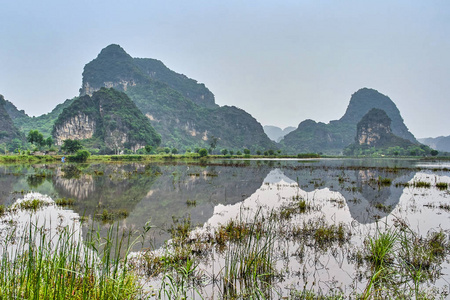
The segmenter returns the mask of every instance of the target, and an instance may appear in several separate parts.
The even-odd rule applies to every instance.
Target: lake
[[[419,288],[421,292],[445,298],[449,291],[450,279],[449,273],[450,195],[448,187],[450,183],[450,162],[397,159],[306,159],[256,160],[213,160],[206,164],[177,162],[157,163],[128,163],[5,165],[0,166],[0,205],[11,206],[25,198],[46,198],[60,201],[61,205],[39,208],[40,219],[51,218],[65,224],[79,218],[84,237],[89,229],[97,228],[102,235],[115,223],[121,228],[139,231],[147,224],[151,226],[144,244],[135,245],[135,250],[147,249],[152,258],[165,251],[176,253],[178,225],[186,225],[192,232],[183,238],[182,245],[188,247],[186,243],[203,249],[189,248],[196,261],[193,279],[189,279],[189,295],[194,298],[232,298],[232,294],[257,288],[243,278],[225,279],[227,270],[235,265],[230,255],[242,250],[233,236],[237,230],[244,233],[255,224],[261,224],[263,238],[251,245],[256,252],[270,250],[270,275],[254,280],[267,298],[287,297],[300,299],[308,293],[345,295],[349,297],[376,292],[376,286],[382,286],[380,279],[373,277],[395,266],[397,274],[389,279],[391,287],[397,285],[398,289]],[[386,259],[386,267],[377,265],[367,249],[374,240],[388,231],[399,237],[392,256]],[[435,254],[438,258],[424,268],[425,259],[416,252],[403,253],[410,246],[401,243],[418,239],[411,249],[427,247],[440,237],[444,252]],[[4,230],[21,222],[27,222],[36,211],[23,212],[19,210],[6,217],[0,229]],[[164,274],[157,273],[143,280],[150,293],[160,290]],[[221,244],[217,237],[224,233],[227,237]],[[409,274],[420,272],[421,278]],[[62,199],[70,201],[64,205]],[[271,245],[267,249],[260,245]],[[202,241],[201,247],[195,240]]]

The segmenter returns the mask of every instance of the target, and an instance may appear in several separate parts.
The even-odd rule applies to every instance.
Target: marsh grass
[[[439,182],[437,183],[436,184],[436,188],[438,188],[440,190],[447,190],[448,188],[448,183],[444,182]]]
[[[140,287],[135,276],[127,267],[127,255],[133,244],[130,234],[121,233],[117,226],[111,226],[106,237],[100,238],[96,232],[92,231],[88,236],[88,240],[83,243],[80,231],[67,227],[59,228],[58,233],[53,235],[43,227],[37,227],[31,223],[23,236],[17,236],[15,230],[10,231],[2,243],[2,255],[0,263],[0,299],[141,299]],[[121,258],[120,253],[123,248],[126,255]]]
[[[290,231],[291,236],[295,240],[301,240],[320,250],[325,250],[335,243],[341,246],[349,241],[351,236],[351,230],[346,226],[342,223],[334,224],[328,224],[323,216],[315,219],[309,219],[308,221],[304,221],[303,224],[294,225]]]
[[[422,285],[426,282],[432,282],[441,276],[441,265],[450,251],[450,243],[447,236],[442,230],[430,233],[426,237],[422,237],[412,230],[401,220],[397,220],[396,225],[382,230],[378,227],[375,236],[369,236],[365,242],[365,250],[366,254],[365,258],[371,271],[366,287],[361,297],[363,299],[379,299],[394,298],[409,299],[413,298],[418,299],[435,299],[434,292],[425,290]],[[440,296],[445,297],[445,292]]]
[[[244,217],[242,211],[236,224],[247,224],[245,233],[239,236],[239,238],[229,242],[225,258],[225,265],[223,269],[222,280],[223,298],[228,299],[238,299],[248,297],[259,299],[268,298],[272,291],[272,282],[276,274],[275,263],[275,252],[274,247],[276,235],[275,224],[270,216],[264,217],[260,208],[255,214],[252,220]]]
[[[59,198],[55,200],[55,204],[59,206],[72,206],[76,203],[74,198],[68,198],[62,197],[64,198]]]
[[[40,199],[30,199],[32,200],[27,200],[20,202],[13,207],[15,209],[27,210],[31,210],[35,211],[43,207],[50,205],[50,203],[42,200]]]
[[[103,209],[101,213],[99,213],[95,214],[94,218],[105,223],[112,223],[116,221],[117,220],[124,219],[128,217],[129,213],[126,209],[113,209],[107,210],[109,209]]]
[[[379,186],[390,186],[392,183],[392,179],[390,178],[384,178],[380,176],[379,178],[378,176],[378,180],[377,182]]]
[[[412,183],[412,187],[413,186],[417,188],[429,188],[431,187],[431,183],[422,181],[416,181]]]

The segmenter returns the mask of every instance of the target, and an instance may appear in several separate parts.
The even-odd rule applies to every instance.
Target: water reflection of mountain
[[[377,218],[382,218],[390,214],[398,203],[403,192],[403,188],[399,188],[395,187],[395,182],[407,182],[414,177],[416,171],[407,168],[398,170],[394,172],[390,169],[386,168],[369,168],[361,166],[359,167],[344,168],[322,167],[312,168],[308,167],[300,168],[301,167],[293,168],[287,167],[283,168],[283,173],[288,177],[299,184],[300,189],[309,192],[327,187],[332,191],[338,192],[345,198],[351,214],[352,218],[363,224],[375,222]],[[378,178],[390,178],[394,184],[386,185],[378,184]]]
[[[5,166],[0,166],[0,205],[6,205],[6,206],[12,203],[12,199],[11,201],[14,186],[19,180],[19,176],[13,174],[11,169],[9,167]]]
[[[56,176],[53,177],[53,183],[59,197],[74,198],[76,203],[74,210],[81,215],[92,215],[97,212],[102,212],[103,209],[112,210],[125,210],[130,211],[134,209],[136,205],[148,192],[159,173],[159,167],[155,165],[147,165],[134,163],[121,165],[111,164],[94,164],[83,168],[78,166],[75,169],[65,166],[56,171]]]
[[[43,164],[34,165],[16,164],[11,165],[0,165],[0,205],[8,206],[14,202],[16,198],[23,197],[23,194],[31,190],[36,191],[40,191],[44,193],[51,193],[51,180],[54,166]]]
[[[172,216],[178,218],[190,216],[193,224],[202,224],[213,215],[214,207],[218,204],[233,204],[243,200],[260,188],[271,167],[265,164],[221,164],[204,166],[179,164],[102,164],[80,167],[76,170],[63,168],[55,171],[56,175],[52,180],[59,197],[75,198],[77,204],[73,209],[81,215],[90,215],[101,212],[103,208],[110,210],[126,209],[130,214],[123,223],[130,227],[140,228],[151,218],[152,224],[158,228],[168,228],[173,222]],[[163,234],[157,241],[161,242],[168,237]]]
[[[271,168],[265,165],[258,167],[254,165],[247,166],[225,165],[212,166],[174,165],[172,166],[161,166],[161,174],[155,181],[152,188],[131,213],[127,220],[127,224],[135,224],[140,226],[150,219],[152,224],[160,228],[168,228],[172,223],[172,216],[178,218],[190,216],[192,223],[202,225],[213,215],[214,207],[218,204],[235,204],[246,198],[260,188],[264,179],[269,172]],[[163,242],[168,237],[167,233],[157,237],[156,244]],[[188,205],[188,200],[195,205]]]

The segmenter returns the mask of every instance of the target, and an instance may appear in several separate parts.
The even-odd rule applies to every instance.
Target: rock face
[[[84,113],[80,112],[79,114],[75,115],[67,120],[59,126],[55,128],[54,132],[55,140],[56,145],[62,145],[63,141],[67,139],[80,140],[92,138],[95,131],[96,124],[95,120],[94,120]]]
[[[406,139],[396,136],[391,129],[391,124],[392,122],[386,112],[380,109],[373,108],[357,123],[357,132],[354,143],[344,149],[344,153],[348,155],[364,155],[364,154],[377,152],[384,155],[398,155],[401,153],[404,155],[411,155],[411,152],[419,151],[413,155],[420,155],[420,151],[424,154],[428,154],[431,149],[423,145],[413,143]]]
[[[25,140],[24,139],[24,136],[18,129],[14,124],[5,107],[7,103],[6,102],[3,96],[4,95],[0,95],[0,143],[4,143],[7,144],[11,143],[13,139],[17,139],[21,141]]]
[[[357,130],[356,141],[359,145],[376,146],[382,141],[388,138],[392,135],[391,124],[391,120],[384,111],[379,109],[374,108],[365,115],[357,125]]]
[[[339,121],[345,123],[356,124],[360,120],[373,108],[377,108],[383,110],[392,121],[391,122],[392,133],[413,143],[418,144],[418,142],[405,125],[400,113],[394,102],[388,97],[373,89],[363,88],[352,95],[350,102],[344,115]]]
[[[110,45],[101,51],[98,57],[85,66],[83,74],[83,83],[79,94],[88,95],[102,87],[111,87],[124,91],[147,118],[161,136],[161,146],[175,147],[181,150],[188,148],[209,148],[212,140],[217,139],[217,146],[216,153],[223,148],[241,150],[246,147],[252,151],[278,148],[266,135],[261,125],[250,115],[239,108],[226,106],[220,107],[215,103],[213,94],[202,84],[181,74],[178,74],[164,66],[162,62],[153,59],[133,58],[129,55],[118,45]]]
[[[331,121],[327,124],[323,123],[317,123],[312,120],[307,120],[299,124],[298,128],[284,137],[280,143],[289,153],[316,152],[321,152],[327,154],[341,154],[344,148],[353,142],[357,132],[357,124],[361,119],[365,115],[373,108],[382,109],[392,121],[391,126],[392,133],[415,144],[419,144],[404,124],[399,111],[391,99],[375,90],[366,88],[363,88],[352,95],[346,112],[340,120]]]
[[[70,139],[83,140],[92,139],[91,147],[95,147],[100,149],[105,147],[111,151],[117,153],[121,151],[125,148],[135,151],[148,145],[154,146],[158,146],[160,142],[160,137],[155,131],[148,120],[138,109],[134,103],[130,100],[126,94],[112,89],[101,88],[91,96],[87,95],[82,96],[76,99],[66,108],[61,113],[55,123],[53,130],[53,135],[57,144],[61,145],[65,139]]]

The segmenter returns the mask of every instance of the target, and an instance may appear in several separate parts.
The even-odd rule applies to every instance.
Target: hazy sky
[[[39,115],[51,111],[58,103],[78,95],[84,65],[96,57],[101,49],[112,43],[119,44],[133,57],[145,57],[160,59],[171,69],[204,83],[215,95],[217,104],[233,105],[244,109],[264,125],[295,126],[307,118],[327,123],[343,116],[352,93],[363,87],[373,88],[390,97],[399,108],[407,126],[416,137],[450,135],[450,7],[450,1],[359,1],[261,1],[209,1],[205,0],[141,1],[64,1],[58,0],[2,1],[0,24],[0,94],[31,115]]]

